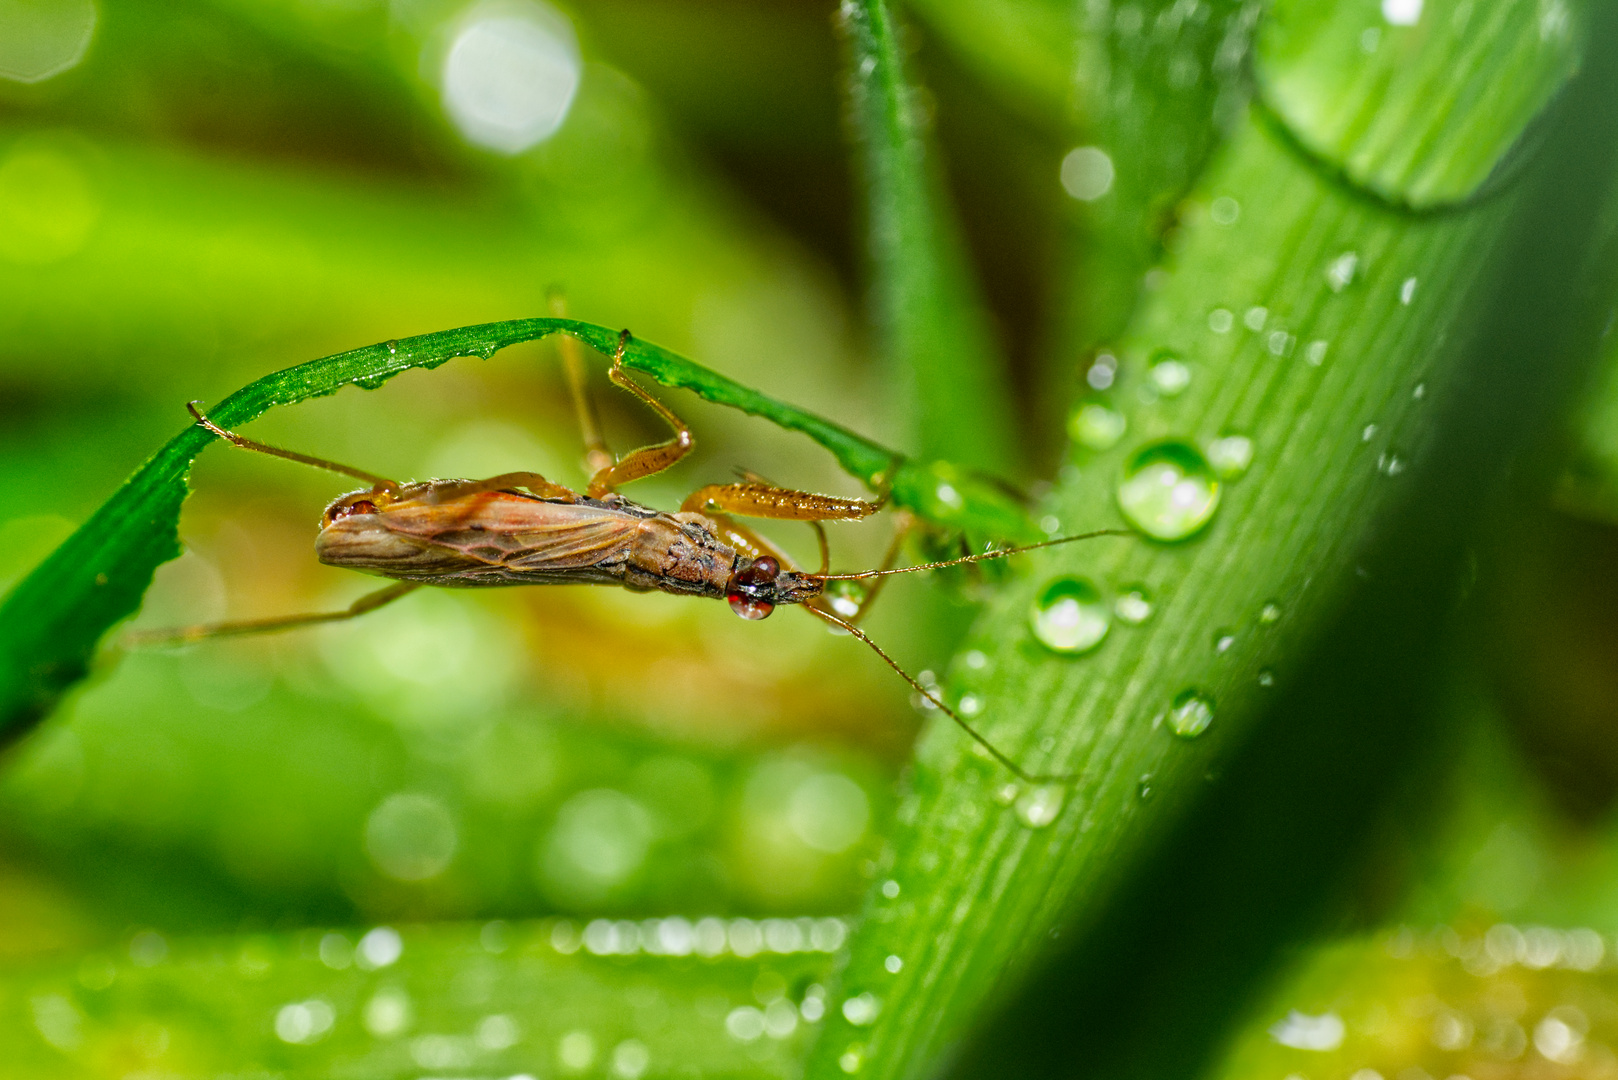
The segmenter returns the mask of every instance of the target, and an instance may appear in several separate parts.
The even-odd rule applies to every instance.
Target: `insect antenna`
[[[1071,782],[1079,774],[1037,774],[1026,771],[990,741],[941,699],[937,694],[907,672],[867,634],[852,623],[814,605],[805,605],[807,611],[843,630],[864,643],[915,690],[948,717],[998,762],[1022,780],[1029,783]]]
[[[975,554],[949,560],[925,563],[906,567],[877,569],[845,574],[817,574],[812,576],[824,581],[843,580],[859,580],[942,569],[959,565],[1003,558],[1043,548],[1105,536],[1125,536],[1134,535],[1129,529],[1103,529],[1030,544]]]
[[[215,435],[240,448],[262,453],[344,475],[372,484],[376,489],[397,493],[400,485],[395,481],[352,467],[347,466],[328,460],[272,446],[252,440],[218,426],[199,410],[197,400],[187,402],[187,408],[198,424]]]

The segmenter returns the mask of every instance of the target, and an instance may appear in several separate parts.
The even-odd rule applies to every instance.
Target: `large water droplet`
[[[1134,587],[1120,594],[1114,604],[1114,612],[1121,621],[1132,625],[1139,625],[1151,616],[1153,607],[1149,596],[1142,587]]]
[[[1257,37],[1253,66],[1260,95],[1295,140],[1352,182],[1400,204],[1423,209],[1472,197],[1501,170],[1512,149],[1580,64],[1586,6],[1562,0],[1526,0],[1514,3],[1383,1],[1379,20],[1375,1],[1324,6],[1315,0],[1276,0],[1268,5]]]
[[[1143,801],[1151,799],[1155,793],[1154,779],[1152,774],[1143,774],[1139,779],[1136,786],[1137,795]]]
[[[1117,492],[1117,500],[1125,517],[1136,529],[1153,538],[1168,541],[1183,540],[1195,534],[1212,518],[1219,502],[1219,483],[1207,461],[1193,446],[1181,441],[1165,441],[1145,447],[1130,459]]]
[[[1095,648],[1106,635],[1110,626],[1110,613],[1099,590],[1090,582],[1081,578],[1063,577],[1052,582],[1038,595],[1030,614],[1032,630],[1037,639],[1048,648],[1066,654],[1080,654]]]
[[[1169,728],[1179,737],[1189,739],[1197,737],[1207,730],[1212,721],[1214,708],[1212,700],[1196,690],[1185,690],[1175,698],[1168,716]]]
[[[1223,479],[1232,480],[1238,478],[1246,472],[1253,460],[1253,444],[1250,438],[1240,435],[1228,435],[1209,443],[1207,457],[1211,466]]]
[[[1127,429],[1127,420],[1122,414],[1099,403],[1090,402],[1082,405],[1073,413],[1068,425],[1069,436],[1079,444],[1089,449],[1100,451],[1111,448],[1121,439]]]
[[[1014,812],[1021,824],[1034,829],[1043,828],[1051,824],[1060,813],[1065,799],[1065,790],[1059,785],[1047,784],[1031,788],[1017,799]]]
[[[1259,617],[1260,622],[1267,624],[1272,624],[1280,619],[1282,612],[1280,606],[1276,603],[1272,601],[1264,605],[1260,612]]]

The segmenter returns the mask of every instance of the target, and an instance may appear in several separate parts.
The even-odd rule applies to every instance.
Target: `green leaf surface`
[[[1211,152],[1242,113],[1248,90],[1245,64],[1260,7],[1241,0],[1217,0],[1193,9],[1174,0],[1153,0],[1147,4],[1109,2],[1084,4],[1078,47],[1079,119],[1092,146],[1071,153],[1063,164],[1063,183],[1083,209],[1084,238],[1080,243],[1081,272],[1071,307],[1080,314],[1070,334],[1082,342],[1106,341],[1121,331],[1136,303],[1143,275],[1160,254],[1164,233],[1174,225],[1175,206],[1207,163]]]
[[[310,929],[297,934],[167,939],[149,930],[136,934],[119,954],[99,954],[0,975],[0,1043],[6,1047],[6,1075],[15,1078],[118,1078],[136,1066],[168,1076],[290,1075],[369,1080],[439,1075],[634,1076],[788,1077],[825,1003],[820,985],[829,958],[804,944],[798,921],[652,919],[638,922],[443,924],[362,931]],[[760,933],[790,926],[786,950],[773,952]],[[732,950],[726,933],[745,944]]]
[[[194,424],[175,437],[0,605],[0,713],[6,733],[13,737],[43,715],[66,688],[85,675],[95,645],[107,628],[136,609],[156,567],[180,553],[177,527],[191,461],[215,436]],[[1016,502],[993,485],[941,463],[915,463],[836,424],[777,401],[638,338],[625,351],[627,368],[809,436],[834,454],[844,469],[874,487],[890,476],[894,501],[942,523],[1005,535],[1026,534],[1028,526]],[[610,356],[618,344],[618,333],[605,327],[561,319],[530,319],[461,328],[352,350],[266,376],[209,409],[212,420],[233,429],[274,408],[329,394],[350,383],[372,390],[406,369],[435,367],[459,355],[488,357],[510,345],[565,331]]]
[[[1375,567],[1360,564],[1423,475],[1438,435],[1483,439],[1478,411],[1438,418],[1477,369],[1464,332],[1508,265],[1500,253],[1521,200],[1512,194],[1442,217],[1414,217],[1344,189],[1262,118],[1251,118],[1222,151],[1181,213],[1181,231],[1160,283],[1120,344],[1111,391],[1092,402],[1121,418],[1123,434],[1103,449],[1080,448],[1051,507],[1066,531],[1132,522],[1163,541],[1112,539],[1046,553],[987,613],[951,674],[949,692],[1000,746],[1031,771],[1077,773],[1072,786],[1021,787],[942,723],[923,736],[913,790],[901,804],[893,854],[854,940],[841,995],[871,1001],[832,1023],[811,1059],[810,1076],[923,1076],[973,1032],[1047,951],[1052,937],[1084,936],[1157,847],[1205,800],[1209,778],[1256,732],[1275,694],[1300,676],[1307,642],[1315,641]],[[1037,617],[1046,587],[1069,578],[1097,591],[1108,632],[1087,651],[1060,649]]]
[[[876,319],[906,414],[905,425],[918,456],[945,459],[970,467],[1009,473],[1017,455],[1003,370],[954,222],[944,210],[943,192],[929,155],[926,118],[915,88],[907,79],[899,30],[885,0],[854,0],[840,8],[851,44],[853,119],[859,136],[867,191],[868,239],[873,266]]]
[[[1476,194],[1499,168],[1536,116],[1578,68],[1583,47],[1583,5],[1575,0],[1510,0],[1480,5],[1468,0],[1361,0],[1327,5],[1304,0],[1281,0],[1270,8],[1259,37],[1256,70],[1263,100],[1300,143],[1342,171],[1351,181],[1395,202],[1422,209],[1457,202]]]

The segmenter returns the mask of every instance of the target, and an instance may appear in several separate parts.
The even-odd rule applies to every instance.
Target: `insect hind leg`
[[[309,625],[342,621],[364,615],[398,599],[421,587],[419,582],[400,581],[361,597],[343,611],[315,613],[198,625],[157,630],[134,631],[124,635],[123,644],[133,648],[156,648],[177,646],[217,637],[236,636],[283,631]]]

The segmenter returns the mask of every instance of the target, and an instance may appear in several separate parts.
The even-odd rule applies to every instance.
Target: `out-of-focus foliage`
[[[1084,0],[1080,3],[538,0],[0,0],[0,592],[11,594],[0,642],[38,645],[12,685],[65,687],[84,649],[146,584],[102,571],[169,555],[175,505],[185,554],[160,568],[135,623],[147,627],[342,607],[366,585],[309,557],[314,520],[341,481],[217,446],[190,430],[165,457],[163,520],[92,519],[125,482],[185,422],[184,401],[218,402],[269,373],[378,342],[543,315],[554,285],[604,346],[621,325],[725,377],[735,394],[658,390],[698,435],[693,457],[626,493],[663,508],[740,467],[792,486],[856,494],[888,446],[957,460],[907,475],[901,499],[969,531],[927,530],[907,556],[1122,524],[1137,531],[970,574],[893,581],[867,623],[873,637],[1028,767],[1080,770],[1073,784],[1020,785],[936,717],[912,767],[906,688],[860,645],[789,614],[745,624],[718,605],[596,588],[419,594],[353,624],[150,654],[108,648],[0,767],[0,1060],[17,1076],[664,1076],[1199,1075],[1401,1080],[1609,1075],[1614,1069],[1615,535],[1613,17],[1575,0]],[[551,344],[528,344],[263,413],[253,436],[400,478],[531,470],[581,485],[580,442]],[[771,419],[823,415],[854,434],[860,463],[708,399],[786,403]],[[591,372],[615,449],[663,437],[656,418]],[[874,566],[892,535],[883,519],[830,529],[838,567]],[[802,525],[764,528],[806,563],[817,551]],[[982,498],[1005,512],[996,523],[958,517]],[[1602,368],[1575,406],[1566,391],[1593,360]],[[968,634],[969,598],[995,599]]]

